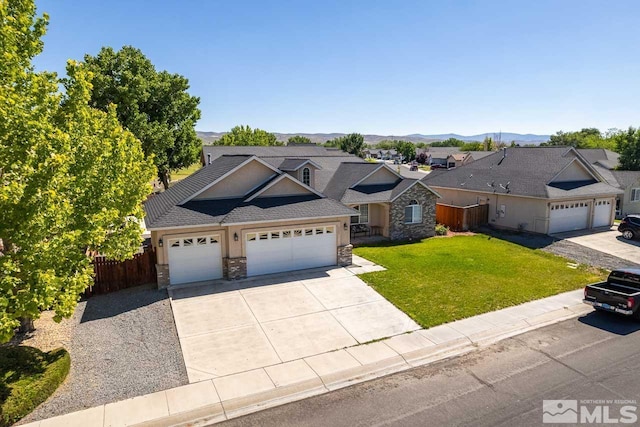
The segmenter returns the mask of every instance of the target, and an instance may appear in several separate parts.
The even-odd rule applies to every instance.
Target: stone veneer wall
[[[437,196],[420,184],[417,184],[403,194],[391,204],[390,213],[390,238],[393,240],[415,240],[435,236],[436,214],[436,204]],[[413,198],[422,206],[422,222],[414,224],[405,224],[405,208]]]
[[[169,272],[169,264],[156,264],[157,277],[157,281],[158,289],[163,289],[168,287],[170,283]]]
[[[228,257],[223,259],[223,277],[228,280],[233,280],[245,278],[247,277],[247,261],[246,257],[227,258]]]
[[[337,247],[337,261],[339,266],[350,266],[352,263],[352,253],[353,245],[350,244],[346,245]]]

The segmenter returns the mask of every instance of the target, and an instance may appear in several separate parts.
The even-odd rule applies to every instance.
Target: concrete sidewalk
[[[359,345],[284,363],[195,383],[180,387],[28,424],[29,427],[89,427],[202,425],[231,418],[316,395],[389,374],[469,352],[479,347],[486,346],[506,338],[590,312],[592,308],[582,303],[583,290],[581,289],[434,327],[396,336],[372,343]]]

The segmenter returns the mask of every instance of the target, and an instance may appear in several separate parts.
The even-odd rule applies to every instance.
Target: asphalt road
[[[593,400],[640,400],[640,322],[607,314],[593,312],[581,318],[567,321],[518,336],[458,358],[414,369],[305,400],[267,410],[225,422],[224,426],[442,426],[456,425],[491,426],[543,426],[543,403],[544,399],[578,399],[578,411],[582,405],[591,413],[598,411]],[[619,418],[621,405],[612,404],[609,409],[610,418]],[[636,412],[640,421],[640,408]]]

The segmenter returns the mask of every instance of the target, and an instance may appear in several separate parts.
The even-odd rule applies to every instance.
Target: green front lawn
[[[385,267],[386,271],[363,274],[359,277],[425,328],[576,289],[604,278],[604,273],[581,266],[576,269],[568,268],[566,259],[538,250],[534,250],[485,235],[427,239],[417,243],[396,245],[389,244],[355,248],[354,253]]]
[[[63,349],[58,349],[46,353],[32,347],[24,346],[5,346],[0,348],[0,427],[11,425],[28,414],[49,397],[65,379],[69,371],[70,365],[70,357],[67,351]]]
[[[199,161],[186,168],[171,172],[171,181],[174,182],[178,181],[185,178],[193,173],[202,167],[202,166]]]

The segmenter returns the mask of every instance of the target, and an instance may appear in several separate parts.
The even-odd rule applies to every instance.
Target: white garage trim
[[[202,234],[202,235],[168,238],[167,244],[170,284],[173,285],[185,283],[212,280],[222,278],[223,273],[222,264],[222,260],[221,239],[219,234]]]
[[[547,233],[551,234],[569,231],[581,230],[588,228],[589,220],[590,205],[589,201],[574,201],[570,202],[552,203],[550,207],[549,229]]]
[[[612,224],[611,220],[613,211],[613,204],[611,199],[604,199],[602,200],[596,200],[594,207],[594,212],[593,223],[592,228],[600,227],[611,226]]]
[[[305,226],[247,232],[245,236],[247,267],[247,276],[251,276],[333,265],[337,264],[336,225],[309,225]]]

